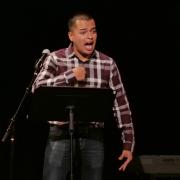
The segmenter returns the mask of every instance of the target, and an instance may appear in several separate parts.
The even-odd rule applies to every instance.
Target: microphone
[[[42,64],[43,62],[50,53],[51,52],[47,49],[44,49],[42,52],[42,57],[41,55],[40,59],[37,60],[35,64],[35,69],[39,68]]]

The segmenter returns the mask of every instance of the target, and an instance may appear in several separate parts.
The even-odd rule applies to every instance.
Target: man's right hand
[[[83,81],[85,79],[86,73],[85,68],[81,66],[82,67],[77,67],[73,69],[73,72],[75,76],[77,81]]]

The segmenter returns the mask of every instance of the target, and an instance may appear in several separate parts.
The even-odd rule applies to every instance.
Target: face
[[[75,24],[72,28],[70,32],[68,34],[70,41],[73,42],[73,46],[75,53],[81,60],[85,60],[89,58],[92,54],[95,48],[97,37],[96,27],[95,22],[92,18],[91,20],[76,20]]]

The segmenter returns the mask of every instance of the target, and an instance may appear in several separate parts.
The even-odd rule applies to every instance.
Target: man
[[[123,84],[122,83],[119,71],[115,62],[112,58],[96,50],[95,49],[97,38],[96,24],[94,18],[90,15],[86,13],[78,13],[68,20],[68,26],[69,29],[68,36],[71,42],[69,47],[52,52],[44,62],[32,88],[32,93],[41,86],[60,86],[75,87],[98,88],[110,88],[116,92],[116,96],[113,109],[118,128],[122,128],[122,134],[123,150],[118,159],[120,160],[126,159],[119,168],[119,171],[124,171],[133,157],[134,141],[134,131],[131,117],[131,113]],[[65,180],[70,167],[69,162],[69,142],[68,138],[61,138],[54,140],[50,135],[47,144],[45,153],[44,170],[43,172],[44,176],[44,180]],[[104,148],[103,141],[97,139],[89,138],[79,137],[79,142],[81,157],[81,180],[102,180],[104,158]],[[51,135],[57,131],[67,131],[67,128],[64,128],[67,122],[59,121],[49,121],[50,126],[50,130],[49,134]],[[103,128],[100,123],[97,129]],[[99,132],[96,136],[101,136]]]

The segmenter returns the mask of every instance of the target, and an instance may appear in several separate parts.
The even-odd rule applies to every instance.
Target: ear
[[[68,34],[69,40],[72,41],[73,41],[73,36],[72,32],[69,31]]]

